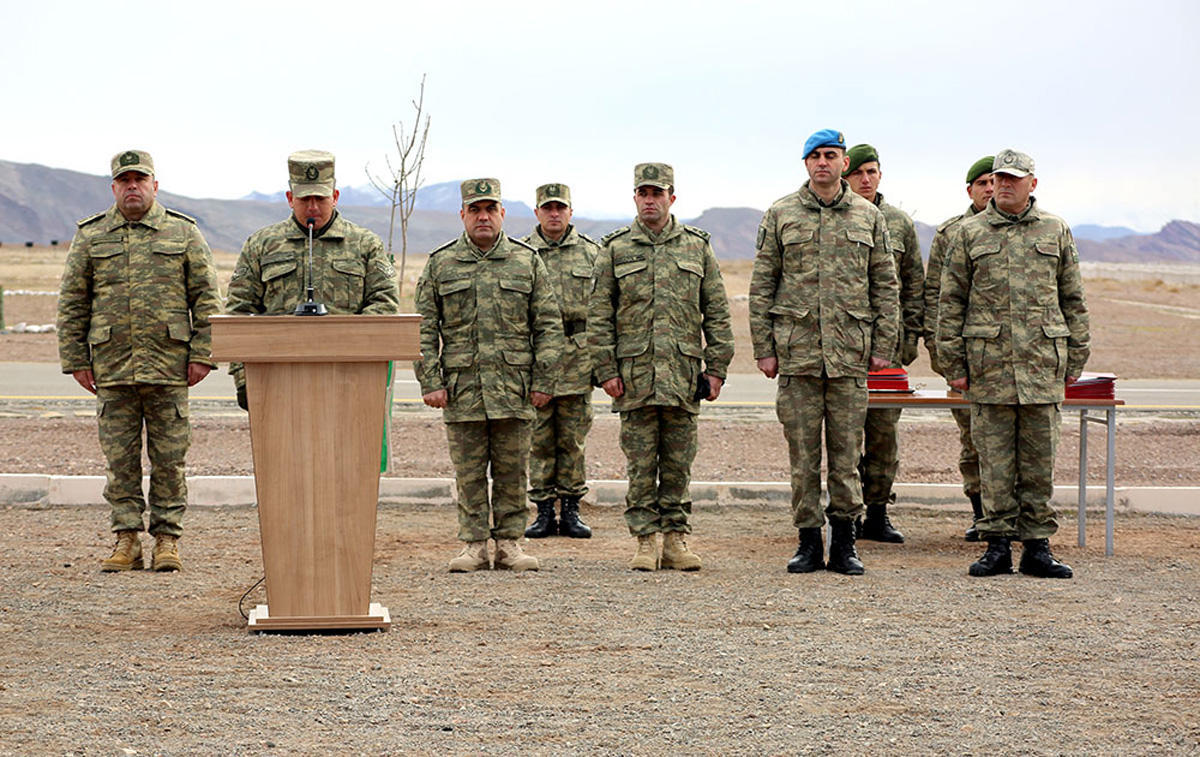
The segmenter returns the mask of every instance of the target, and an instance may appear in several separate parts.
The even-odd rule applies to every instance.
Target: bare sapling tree
[[[398,121],[392,125],[393,136],[396,152],[395,156],[385,154],[386,176],[372,173],[369,164],[365,169],[371,184],[389,201],[391,208],[387,244],[387,250],[394,262],[393,241],[397,216],[399,216],[400,230],[401,259],[398,286],[402,296],[405,279],[408,227],[422,181],[421,175],[431,118],[423,110],[425,74],[421,80],[418,98],[410,102],[415,112],[411,128],[406,127],[405,121]]]

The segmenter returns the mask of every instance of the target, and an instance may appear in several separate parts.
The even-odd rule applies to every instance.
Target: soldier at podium
[[[465,545],[449,565],[450,572],[470,572],[489,569],[488,539],[495,540],[494,569],[538,570],[538,559],[524,553],[519,542],[528,523],[525,496],[531,425],[538,409],[552,400],[564,341],[561,313],[546,266],[533,247],[507,236],[502,228],[505,213],[498,179],[481,177],[461,184],[463,235],[433,250],[418,282],[414,302],[423,318],[420,331],[421,358],[413,364],[426,405],[443,409],[450,455],[455,468],[458,499],[458,537]],[[492,476],[491,501],[488,495],[488,469]]]
[[[309,225],[313,239],[312,282],[317,301],[323,302],[332,314],[396,314],[399,310],[399,297],[394,268],[378,235],[345,219],[336,208],[339,195],[335,182],[335,158],[330,152],[307,150],[292,153],[288,158],[289,190],[286,194],[292,213],[288,219],[256,231],[244,244],[229,286],[226,311],[231,314],[287,315],[293,312],[297,304],[305,300]],[[232,364],[229,371],[234,376],[239,406],[246,408],[245,379],[240,364]]]

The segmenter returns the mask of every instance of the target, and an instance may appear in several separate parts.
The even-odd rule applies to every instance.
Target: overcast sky
[[[1126,2],[829,2],[818,8],[799,2],[391,2],[43,2],[5,3],[0,13],[1,159],[105,174],[112,153],[134,146],[153,152],[162,189],[190,196],[228,198],[285,188],[287,153],[308,147],[336,153],[339,185],[365,185],[364,165],[379,165],[391,145],[391,122],[411,119],[410,101],[427,73],[426,108],[433,118],[425,170],[428,183],[480,176],[500,177],[506,197],[531,202],[535,185],[553,180],[571,184],[577,213],[594,217],[632,215],[632,165],[642,161],[669,161],[676,170],[677,215],[687,218],[715,206],[765,207],[804,181],[802,141],[819,127],[840,129],[850,143],[869,142],[881,152],[884,195],[920,220],[934,224],[966,207],[964,172],[975,159],[1011,146],[1036,159],[1039,203],[1075,224],[1096,223],[1152,231],[1174,217],[1200,221],[1200,44],[1200,4],[1194,0]]]

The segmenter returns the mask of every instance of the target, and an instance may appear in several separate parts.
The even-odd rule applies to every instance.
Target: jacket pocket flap
[[[1001,326],[997,323],[991,324],[964,324],[962,331],[962,337],[994,338],[998,337],[1000,332]]]
[[[154,244],[153,251],[156,254],[171,255],[180,255],[184,253],[186,246],[184,242],[162,242]]]
[[[623,340],[617,345],[616,354],[617,358],[633,357],[643,354],[648,348],[648,340]]]
[[[444,352],[442,355],[442,363],[445,368],[452,369],[466,368],[474,364],[475,359],[474,352],[470,351],[455,351],[453,352]]]
[[[1055,324],[1043,324],[1042,329],[1046,337],[1051,338],[1070,337],[1070,331],[1065,323],[1057,323]]]
[[[648,263],[645,259],[630,262],[618,264],[614,263],[614,276],[618,278],[647,269]]]
[[[986,255],[1000,252],[1000,245],[997,241],[993,243],[988,243],[976,244],[969,247],[968,252],[968,256],[972,259],[976,259]]]
[[[590,267],[576,267],[571,270],[571,276],[578,278],[591,278],[592,270]]]
[[[439,295],[444,296],[461,291],[465,290],[471,287],[472,283],[471,279],[464,278],[464,279],[451,280],[438,282],[437,287],[437,291]]]
[[[89,257],[96,258],[105,258],[114,256],[123,252],[124,248],[122,244],[118,243],[113,243],[95,244],[89,247],[88,251]]]
[[[261,277],[264,282],[271,281],[289,274],[296,270],[297,264],[295,260],[291,260],[283,262],[263,265]]]
[[[98,344],[106,342],[111,338],[111,326],[107,325],[97,325],[90,328],[87,340],[89,344]]]
[[[365,266],[361,260],[348,258],[336,258],[330,261],[331,267],[338,272],[359,277],[365,277]]]
[[[174,340],[184,342],[189,342],[192,335],[190,323],[178,322],[173,322],[168,324],[167,328],[169,337]]]
[[[501,289],[517,292],[525,294],[529,294],[532,290],[532,281],[529,279],[500,279],[498,283]]]
[[[808,308],[795,308],[785,305],[776,304],[770,307],[768,311],[768,315],[777,315],[788,316],[799,319],[807,317],[810,312]]]
[[[678,348],[681,353],[690,357],[701,359],[703,358],[703,351],[699,345],[681,342],[678,344]]]
[[[813,229],[807,228],[790,227],[783,230],[780,235],[780,241],[784,246],[807,243],[813,239],[815,233]]]
[[[703,277],[704,273],[702,264],[696,261],[684,260],[677,260],[677,266],[682,270],[687,271],[698,276]]]
[[[527,366],[533,364],[533,356],[531,352],[525,351],[503,351],[505,361],[508,365]]]
[[[869,246],[874,246],[873,234],[857,229],[846,229],[846,236],[849,241]]]
[[[1044,255],[1056,257],[1059,255],[1059,248],[1056,242],[1052,241],[1040,241],[1035,244],[1035,248],[1038,253]]]
[[[853,318],[862,321],[873,321],[875,317],[873,313],[867,310],[844,308],[845,312]]]

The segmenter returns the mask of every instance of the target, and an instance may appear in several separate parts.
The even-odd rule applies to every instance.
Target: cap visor
[[[1006,174],[1018,178],[1022,178],[1031,175],[1031,172],[1010,168],[997,168],[992,171],[993,174]]]
[[[124,168],[113,175],[114,179],[127,172],[137,172],[149,176],[153,176],[154,174],[153,170],[142,166],[132,166],[130,167]]]
[[[641,181],[636,185],[635,189],[645,186],[652,186],[666,190],[670,190],[670,184],[659,181]]]
[[[292,196],[296,198],[313,196],[332,197],[334,190],[332,186],[325,184],[298,184],[292,186]]]

